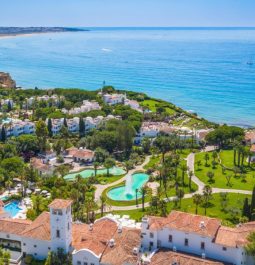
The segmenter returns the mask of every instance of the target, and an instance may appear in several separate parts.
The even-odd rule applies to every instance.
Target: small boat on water
[[[251,57],[249,61],[247,61],[247,65],[253,65],[254,63],[252,59]]]

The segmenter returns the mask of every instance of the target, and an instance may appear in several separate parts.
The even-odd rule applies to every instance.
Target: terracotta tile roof
[[[140,235],[141,231],[138,229],[127,228],[123,228],[121,233],[116,232],[114,236],[115,243],[114,247],[107,246],[107,247],[100,261],[101,263],[106,264],[116,265],[129,264],[137,264],[138,257],[137,256],[133,254],[133,249],[140,246]]]
[[[22,234],[27,227],[32,223],[30,220],[29,220],[11,219],[1,219],[0,222],[0,231],[5,233],[18,235],[22,235]]]
[[[93,252],[98,256],[102,254],[107,246],[108,243],[110,239],[112,239],[114,235],[117,230],[117,224],[113,220],[107,219],[101,219],[93,224],[93,228],[94,229],[90,230],[90,226],[86,224],[77,224],[73,223],[72,230],[72,245],[76,251],[83,249],[88,249]]]
[[[169,217],[150,217],[149,220],[149,226],[151,230],[157,230],[165,228],[163,227],[168,227],[168,228],[181,230],[187,232],[192,232],[206,236],[211,237],[215,237],[216,234],[220,226],[220,220],[203,216],[195,215],[183,212],[173,211],[167,216]]]
[[[178,253],[180,252],[175,252],[165,249],[161,249],[152,256],[150,265],[167,265],[174,264],[176,261],[176,264],[181,265],[224,265],[224,263],[219,262],[206,259],[199,258],[199,257],[186,254]]]
[[[31,163],[32,166],[36,169],[42,171],[47,171],[51,169],[51,166],[42,162],[42,160],[37,158],[32,158],[30,163]]]
[[[2,200],[0,200],[0,207],[4,207],[4,204]]]
[[[50,213],[48,212],[44,212],[41,214],[23,231],[22,236],[35,239],[42,240],[50,241],[51,238],[50,233]]]
[[[49,205],[50,208],[61,209],[69,207],[72,203],[72,200],[56,199],[52,201]]]
[[[222,226],[218,231],[215,241],[215,243],[225,246],[230,247],[243,246],[248,243],[247,238],[248,235],[253,231],[255,231],[255,222],[248,222],[250,223],[243,224],[235,228],[226,227]]]
[[[86,149],[79,149],[75,151],[72,151],[72,156],[77,158],[84,159],[90,159],[94,158],[94,152],[90,150]]]
[[[250,149],[251,152],[255,152],[255,144],[253,144]]]
[[[255,130],[251,130],[253,131],[249,131],[245,133],[245,140],[248,141],[254,139],[255,139]]]

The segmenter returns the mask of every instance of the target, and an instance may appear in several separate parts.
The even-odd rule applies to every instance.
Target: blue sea
[[[92,28],[88,31],[84,32],[57,33],[7,38],[0,38],[0,71],[8,71],[21,87],[30,88],[37,86],[41,88],[67,87],[91,90],[100,88],[105,80],[107,85],[112,85],[118,88],[144,92],[151,96],[170,101],[187,110],[191,110],[212,121],[243,126],[255,126],[255,29],[235,28],[230,29],[208,28]],[[254,61],[253,66],[246,63],[250,61]]]

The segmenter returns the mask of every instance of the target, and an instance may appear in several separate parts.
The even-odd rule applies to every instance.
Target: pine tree
[[[6,136],[6,131],[4,126],[2,126],[1,133],[1,141],[4,142],[5,142],[7,137]]]
[[[48,130],[48,133],[51,138],[53,134],[52,131],[52,121],[49,117],[47,126]]]
[[[247,217],[250,221],[251,216],[250,211],[250,207],[249,203],[248,198],[245,198],[244,201],[242,213],[242,216]]]
[[[255,186],[254,186],[252,194],[252,196],[250,208],[250,217],[252,218],[250,218],[253,222],[255,219]]]
[[[80,137],[84,136],[85,132],[85,124],[83,118],[80,118],[79,121],[79,131]]]

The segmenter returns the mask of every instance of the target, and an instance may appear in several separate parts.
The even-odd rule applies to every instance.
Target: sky
[[[160,27],[183,27],[187,26],[192,27],[208,27],[212,26],[219,27],[255,26],[255,0],[0,0],[0,7],[1,11],[0,22],[0,26],[73,26],[96,27]]]

